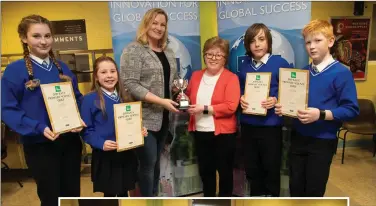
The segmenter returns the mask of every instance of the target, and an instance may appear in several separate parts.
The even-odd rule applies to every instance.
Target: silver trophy
[[[189,102],[184,93],[184,90],[187,88],[188,84],[188,80],[186,79],[180,78],[173,81],[174,86],[180,90],[181,97],[178,103],[179,103],[178,109],[181,110],[187,110],[189,107]]]

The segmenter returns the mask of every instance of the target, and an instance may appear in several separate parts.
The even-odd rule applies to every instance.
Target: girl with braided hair
[[[53,42],[51,22],[42,16],[36,15],[30,15],[23,18],[18,26],[18,31],[24,52],[24,58],[11,63],[7,66],[1,81],[1,117],[5,124],[20,135],[20,139],[23,144],[26,162],[29,169],[37,185],[37,192],[43,206],[58,205],[58,197],[76,197],[80,196],[80,169],[82,144],[78,133],[82,129],[76,129],[64,134],[54,134],[51,130],[51,125],[41,91],[40,84],[46,84],[64,81],[71,81],[78,106],[80,106],[82,95],[78,89],[78,85],[77,80],[66,64],[55,59],[51,47]]]

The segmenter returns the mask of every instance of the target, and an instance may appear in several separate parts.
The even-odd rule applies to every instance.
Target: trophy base
[[[189,107],[189,102],[187,100],[183,100],[182,102],[182,99],[179,103],[178,109],[183,111],[188,109]]]

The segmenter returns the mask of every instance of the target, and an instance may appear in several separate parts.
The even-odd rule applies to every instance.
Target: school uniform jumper
[[[240,117],[241,129],[241,136],[243,144],[244,152],[245,169],[247,178],[250,182],[251,188],[251,196],[269,195],[278,197],[280,192],[280,172],[281,158],[282,136],[282,118],[275,114],[274,108],[272,108],[267,110],[266,116],[261,116],[241,113]],[[254,62],[251,57],[247,56],[240,57],[239,61],[239,70],[238,74],[241,90],[241,95],[244,95],[245,86],[247,73],[260,72],[270,72],[272,76],[271,77],[269,97],[276,97],[278,100],[279,68],[289,68],[291,67],[285,59],[278,55],[271,55],[267,54],[261,59],[261,63]]]
[[[42,206],[47,205],[58,205],[58,197],[80,197],[80,169],[82,144],[78,133],[68,133],[62,134],[54,141],[47,139],[43,134],[44,130],[47,126],[52,130],[48,115],[41,91],[40,86],[31,91],[25,88],[25,84],[28,80],[28,74],[24,59],[20,59],[10,64],[6,68],[1,83],[1,95],[2,121],[14,131],[21,135],[20,140],[23,145],[27,165],[37,185],[37,192]],[[41,84],[55,83],[60,81],[58,70],[56,66],[52,63],[52,59],[49,59],[49,65],[45,66],[30,56],[34,75],[34,79],[39,79]],[[79,107],[82,96],[78,89],[77,81],[75,76],[63,62],[59,61],[64,74],[72,78],[72,84],[77,102]]]
[[[350,120],[359,114],[359,109],[357,99],[356,87],[351,72],[342,64],[332,59],[327,65],[322,66],[322,71],[312,69],[312,65],[305,66],[304,70],[309,70],[310,74],[308,100],[308,107],[317,108],[321,110],[329,110],[333,113],[334,120],[329,121],[323,120],[318,120],[309,124],[303,124],[297,119],[294,120],[294,127],[296,131],[291,137],[290,160],[290,192],[292,197],[322,197],[325,193],[326,185],[328,178],[333,155],[337,148],[336,133],[341,126],[342,122]]]
[[[91,178],[93,183],[93,192],[102,192],[106,195],[126,195],[128,190],[134,190],[137,179],[137,157],[134,150],[129,150],[121,152],[117,152],[116,150],[108,151],[103,151],[103,145],[106,140],[111,140],[116,142],[114,116],[114,105],[120,103],[121,103],[119,96],[111,96],[105,91],[101,91],[103,95],[106,111],[105,116],[99,106],[99,97],[97,92],[92,92],[84,96],[80,110],[83,120],[87,126],[81,133],[85,142],[92,146],[93,150],[92,157]]]

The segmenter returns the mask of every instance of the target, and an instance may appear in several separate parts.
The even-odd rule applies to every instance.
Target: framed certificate
[[[116,135],[116,141],[118,146],[117,150],[118,152],[131,149],[145,145],[144,144],[144,137],[142,134],[142,106],[141,102],[129,102],[127,103],[115,104],[114,107],[115,131]]]
[[[253,73],[247,73],[246,75],[246,79],[244,95],[245,99],[248,103],[249,105],[247,109],[242,111],[244,112],[242,113],[250,114],[266,116],[268,110],[264,108],[260,105],[262,101],[267,99],[269,95],[270,88],[271,74],[270,72],[265,72],[255,73],[251,72]]]
[[[282,115],[288,116],[296,118],[297,116],[297,111],[306,109],[308,104],[309,75],[309,71],[307,70],[296,69],[280,68],[279,75],[279,93],[278,97],[279,97],[278,101],[282,106]]]
[[[52,130],[55,134],[59,134],[67,132],[73,129],[82,127],[80,114],[77,105],[73,89],[71,82],[61,82],[57,83],[45,84],[40,85],[42,93],[48,114],[51,124]]]

